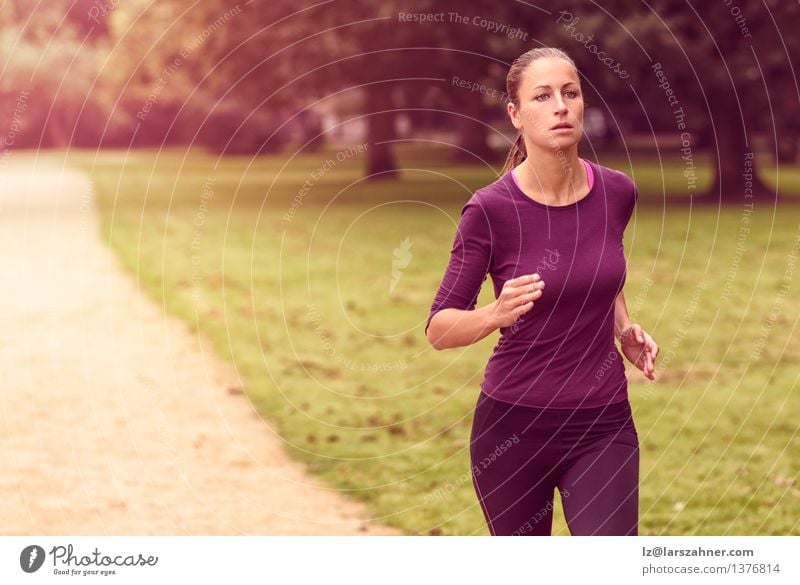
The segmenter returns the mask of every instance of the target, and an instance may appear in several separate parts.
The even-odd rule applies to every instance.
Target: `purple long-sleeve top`
[[[500,336],[487,363],[480,387],[484,393],[498,400],[528,406],[562,408],[597,407],[627,399],[627,381],[622,357],[616,346],[614,335],[615,300],[624,287],[626,276],[623,235],[638,199],[638,189],[626,174],[585,160],[593,177],[588,194],[577,201],[563,206],[546,205],[527,197],[509,171],[493,183],[476,191],[462,208],[448,264],[430,310],[425,331],[435,313],[446,308],[474,310],[483,281],[491,275],[496,299],[508,279],[538,272],[546,286],[532,308],[511,326],[500,328]]]

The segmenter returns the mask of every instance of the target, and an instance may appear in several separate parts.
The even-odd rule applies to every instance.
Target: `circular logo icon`
[[[37,545],[30,545],[23,549],[20,555],[20,565],[23,571],[27,573],[32,573],[36,571],[41,567],[45,560],[45,552],[43,548]]]

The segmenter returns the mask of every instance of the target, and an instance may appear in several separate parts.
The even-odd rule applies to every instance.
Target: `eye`
[[[578,96],[578,94],[576,91],[572,90],[567,90],[565,93],[573,98]]]
[[[535,97],[534,99],[537,101],[545,101],[540,98],[545,98],[549,97],[549,94],[545,93],[546,94],[541,94]]]

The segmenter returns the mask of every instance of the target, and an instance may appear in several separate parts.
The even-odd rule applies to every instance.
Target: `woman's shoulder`
[[[498,179],[472,192],[471,196],[463,203],[461,210],[461,217],[469,216],[470,223],[478,223],[481,227],[490,229],[498,223],[502,223],[504,218],[508,215],[508,208],[511,197],[508,187],[504,181],[504,176],[500,176]],[[479,222],[475,218],[482,218]]]
[[[613,189],[618,188],[627,192],[631,190],[635,185],[634,181],[629,175],[622,171],[617,169],[601,165],[593,161],[589,161],[593,166],[596,171],[600,173],[601,183],[608,189]]]
[[[470,198],[470,201],[483,207],[495,207],[510,198],[512,186],[510,172],[506,172],[498,177],[492,182],[476,190]]]

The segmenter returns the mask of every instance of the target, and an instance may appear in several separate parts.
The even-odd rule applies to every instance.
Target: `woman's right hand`
[[[493,319],[498,328],[508,327],[514,324],[518,318],[532,309],[535,301],[540,297],[545,284],[538,274],[525,275],[506,281],[499,296],[493,303]]]

